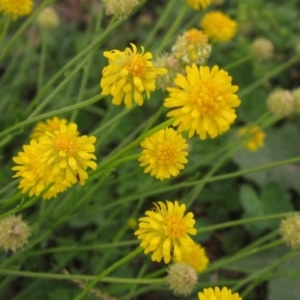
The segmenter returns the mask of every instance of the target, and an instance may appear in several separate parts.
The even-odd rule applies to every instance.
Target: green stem
[[[188,7],[184,2],[179,14],[172,24],[168,31],[164,36],[162,41],[159,43],[159,47],[155,50],[155,53],[156,55],[160,53],[166,46],[170,41],[171,37],[178,28],[186,13],[188,9]]]
[[[237,177],[243,175],[267,169],[277,167],[284,165],[293,163],[300,162],[300,155],[299,157],[293,158],[259,166],[259,167],[250,168],[245,170],[234,172],[228,174],[216,176],[201,180],[197,181],[193,181],[189,182],[166,187],[145,192],[141,194],[136,194],[132,196],[125,197],[121,200],[115,201],[115,202],[102,207],[98,210],[94,210],[94,213],[110,208],[116,205],[120,205],[127,202],[135,200],[141,197],[154,196],[152,195],[168,192],[168,191],[180,189],[185,187],[189,187],[209,182],[214,182],[218,181]]]
[[[169,126],[174,122],[174,118],[171,118],[148,131],[144,134],[139,137],[133,142],[114,155],[101,165],[100,164],[99,169],[104,169],[108,167],[113,164],[120,158],[140,144],[140,142],[149,136],[164,128]],[[88,180],[89,180],[93,179],[96,175],[92,175]]]
[[[89,45],[80,52],[73,58],[59,71],[50,79],[37,95],[32,101],[27,110],[28,114],[33,108],[36,104],[36,103],[44,94],[54,83],[56,81],[66,72],[81,59],[87,56],[88,53],[93,49],[99,46],[99,45],[113,30],[124,22],[124,20],[119,20],[114,23],[111,23],[99,37]]]
[[[66,78],[57,86],[43,102],[29,115],[27,119],[31,119],[33,117],[44,108],[57,93],[69,82],[73,79],[73,78],[78,72],[81,69],[86,65],[86,63],[90,58],[91,54],[89,54],[86,58],[81,61],[72,72],[70,72]]]
[[[3,19],[4,19],[3,26],[1,23],[0,31],[1,29],[0,34],[0,50],[2,45],[2,44],[5,39],[5,37],[7,33],[9,26],[11,22],[11,17],[7,16],[4,16]]]
[[[255,90],[269,79],[279,74],[283,71],[299,61],[300,59],[300,55],[296,55],[285,62],[286,63],[281,64],[276,68],[272,70],[263,76],[252,84],[248,86],[239,93],[239,95],[241,98]]]
[[[276,214],[263,216],[250,218],[233,221],[225,222],[220,224],[209,226],[199,229],[198,230],[198,234],[202,234],[201,233],[213,231],[226,228],[231,227],[252,223],[269,220],[275,219],[279,219],[284,217],[292,213],[290,212],[286,212],[284,213]]]
[[[273,242],[264,246],[252,249],[250,251],[246,252],[242,252],[232,256],[233,257],[228,257],[211,264],[208,268],[203,271],[202,270],[202,274],[211,272],[211,271],[222,268],[226,268],[227,265],[233,262],[238,260],[264,251],[278,246],[279,245],[283,243],[284,242],[280,239]]]
[[[28,277],[32,278],[45,279],[68,280],[77,280],[92,281],[97,279],[97,276],[81,275],[58,274],[48,273],[34,272],[14,270],[0,269],[0,274],[4,275],[15,276]],[[101,282],[111,283],[132,284],[141,284],[145,285],[160,284],[165,282],[165,279],[144,279],[126,278],[106,277],[101,278]]]
[[[41,88],[44,80],[45,64],[47,51],[47,47],[46,32],[44,29],[41,29],[41,51],[39,67],[38,76],[38,90],[39,92]]]
[[[45,0],[26,20],[16,33],[15,33],[6,46],[6,48],[1,51],[0,58],[0,62],[5,57],[10,50],[11,48],[14,44],[27,28],[36,18],[39,13],[48,5],[53,1],[51,0]]]
[[[79,300],[83,298],[97,283],[110,273],[124,264],[128,262],[133,258],[139,254],[143,251],[143,249],[139,247],[140,248],[137,248],[133,251],[113,264],[104,271],[97,276],[93,280],[93,281],[87,284],[85,288],[74,300]]]
[[[78,245],[66,246],[62,247],[50,248],[42,250],[38,250],[31,253],[30,255],[34,256],[38,255],[42,255],[50,253],[72,252],[79,252],[89,250],[100,250],[112,248],[123,247],[139,244],[139,240],[130,240],[132,241],[118,242],[106,244],[101,244],[82,246]]]
[[[154,27],[148,35],[144,45],[146,49],[152,42],[155,35],[158,31],[163,25],[167,24],[167,19],[169,16],[175,3],[178,1],[176,0],[169,0],[167,5],[164,9],[162,14],[157,22],[155,22],[155,26]]]
[[[1,132],[0,133],[0,137],[4,136],[9,133],[23,127],[41,120],[47,118],[61,114],[88,106],[92,105],[92,104],[97,102],[105,97],[100,94],[80,103],[55,110],[51,112],[42,114],[32,118],[20,122]]]
[[[246,278],[238,282],[232,289],[237,290],[241,287],[247,283],[253,280],[256,280],[246,288],[241,295],[242,298],[245,299],[244,297],[258,284],[262,283],[262,282],[267,280],[269,277],[267,273],[271,276],[270,272],[285,261],[291,258],[296,255],[299,255],[299,250],[295,250],[293,251],[288,253],[271,264],[261,270],[258,271],[252,274]]]
[[[238,60],[235,61],[229,64],[224,66],[225,67],[221,68],[227,71],[241,65],[246,62],[250,60],[252,57],[252,55],[250,54],[248,55],[243,57]]]
[[[91,135],[96,135],[98,134],[105,129],[109,127],[117,121],[121,119],[121,118],[129,113],[130,113],[131,110],[126,108],[125,109],[113,118],[111,119],[107,122],[92,132]]]

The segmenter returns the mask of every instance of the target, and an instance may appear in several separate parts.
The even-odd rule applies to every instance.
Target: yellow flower
[[[39,122],[33,129],[33,131],[30,137],[33,139],[39,139],[40,137],[45,135],[47,131],[52,132],[53,132],[60,129],[60,125],[64,124],[66,125],[67,124],[67,120],[65,119],[59,119],[58,117],[54,117],[51,119],[47,119],[46,122]]]
[[[241,128],[239,131],[239,135],[241,136],[246,135],[248,136],[248,140],[245,143],[245,147],[250,151],[256,151],[260,148],[263,147],[264,141],[266,135],[259,127],[255,125],[255,126]]]
[[[206,14],[203,18],[201,22],[201,26],[203,30],[204,33],[210,38],[216,41],[224,42],[228,41],[232,39],[236,33],[237,27],[237,23],[232,19],[226,15],[219,11],[213,11],[215,12],[210,12]]]
[[[199,69],[194,63],[191,68],[189,65],[186,69],[187,76],[178,74],[174,82],[179,88],[171,88],[166,89],[170,92],[170,97],[165,100],[164,106],[170,108],[176,108],[166,115],[170,117],[177,117],[173,125],[178,127],[178,132],[188,131],[191,138],[197,132],[201,139],[206,139],[207,134],[213,138],[227,131],[236,118],[236,113],[233,108],[239,106],[241,101],[235,93],[239,88],[231,83],[232,79],[225,70],[219,70],[218,66],[214,66],[210,71],[209,67],[200,66]]]
[[[190,6],[196,10],[199,10],[201,7],[204,8],[211,4],[212,1],[210,0],[187,0],[187,2]]]
[[[182,35],[177,38],[176,42],[172,48],[172,52],[173,52],[176,58],[180,60],[186,64],[196,63],[197,64],[203,64],[204,62],[209,56],[211,52],[211,46],[209,45],[207,36],[197,29],[193,28],[193,29],[188,30]]]
[[[198,295],[199,300],[242,300],[238,293],[236,293],[232,294],[231,290],[226,287],[223,287],[221,291],[218,287],[215,287],[215,289],[210,288],[204,289],[204,291],[203,292],[199,292]]]
[[[172,257],[173,258],[181,261],[182,252],[191,250],[194,242],[189,236],[189,234],[194,235],[198,232],[194,227],[195,221],[191,212],[184,216],[186,206],[185,204],[179,205],[177,201],[173,202],[167,201],[166,205],[162,202],[154,203],[155,207],[154,210],[149,210],[145,212],[146,217],[139,218],[139,229],[133,234],[137,235],[138,239],[142,240],[140,246],[145,249],[144,253],[154,252],[151,257],[152,261],[160,262],[162,258],[166,264],[170,262]]]
[[[95,152],[95,148],[94,144],[97,138],[93,136],[89,137],[85,135],[83,136],[78,136],[77,131],[77,125],[73,123],[66,125],[62,124],[59,130],[52,133],[50,132],[46,132],[46,136],[42,136],[39,140],[39,148],[42,153],[39,159],[39,164],[40,176],[43,176],[47,174],[51,182],[56,180],[55,178],[60,177],[62,182],[65,180],[73,185],[78,181],[82,186],[88,177],[86,170],[89,167],[95,170],[98,165],[93,161],[97,157],[91,153]]]
[[[33,5],[33,1],[31,0],[0,0],[0,12],[1,10],[3,14],[11,14],[13,19],[14,20],[18,18],[20,16],[24,16],[30,14],[32,10]]]
[[[144,173],[150,173],[151,176],[154,176],[158,179],[163,180],[172,176],[176,176],[179,174],[179,170],[184,169],[184,164],[188,162],[186,158],[188,154],[185,150],[188,146],[184,138],[173,129],[171,128],[165,128],[156,133],[142,141],[141,146],[144,148],[139,159],[141,167],[147,166],[144,171]]]
[[[123,100],[127,108],[131,108],[133,100],[139,106],[143,105],[144,98],[142,94],[146,93],[148,100],[150,96],[150,92],[156,90],[155,81],[157,74],[163,74],[167,73],[167,70],[163,68],[155,68],[151,60],[153,55],[149,52],[144,53],[144,48],[142,47],[142,52],[138,54],[136,45],[131,43],[132,50],[128,47],[122,52],[118,50],[113,50],[109,52],[108,51],[104,52],[104,56],[108,58],[109,65],[104,68],[102,73],[103,77],[101,78],[100,85],[101,86],[103,95],[112,95],[113,97],[112,103],[119,106]]]
[[[206,257],[205,249],[199,244],[194,244],[190,252],[185,252],[183,253],[181,262],[183,262],[194,268],[196,271],[198,273],[206,269],[207,265],[209,262],[209,260],[207,256]]]
[[[39,148],[38,142],[35,139],[31,140],[29,145],[24,145],[23,148],[24,152],[19,152],[17,157],[13,157],[13,161],[18,165],[11,169],[18,172],[12,178],[22,177],[18,188],[22,189],[22,192],[25,193],[29,190],[29,196],[39,196],[47,186],[48,184],[52,183],[53,185],[47,191],[43,196],[44,199],[49,199],[57,196],[57,194],[65,190],[70,184],[65,181],[59,181],[62,178],[56,177],[56,182],[49,178],[48,174],[44,174],[42,177],[39,173],[39,160],[42,152]]]

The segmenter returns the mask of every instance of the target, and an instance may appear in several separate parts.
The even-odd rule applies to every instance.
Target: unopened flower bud
[[[294,110],[295,112],[300,114],[300,88],[297,88],[292,91],[292,95],[294,99]]]
[[[170,287],[174,294],[178,296],[183,295],[185,296],[190,294],[192,291],[194,287],[197,282],[197,276],[196,272],[194,268],[184,263],[176,263],[171,265],[168,272],[167,281]]]
[[[18,216],[12,215],[0,221],[0,246],[4,248],[6,251],[11,250],[14,252],[19,248],[23,247],[27,242],[27,240],[31,233],[30,234],[30,229],[28,225],[23,221],[20,215]]]
[[[158,57],[154,63],[155,67],[157,67],[164,68],[168,70],[167,74],[158,75],[156,79],[157,85],[157,86],[163,90],[164,90],[168,87],[174,86],[174,80],[177,74],[180,73],[184,72],[184,68],[180,65],[179,61],[174,55],[167,53],[166,53]]]
[[[123,18],[127,17],[131,14],[132,14],[135,7],[139,4],[139,0],[106,0],[102,1],[104,2],[106,9],[106,14],[109,15],[114,15],[119,18]]]
[[[176,58],[186,64],[190,64],[194,63],[199,64],[203,64],[210,55],[211,51],[211,46],[208,42],[208,37],[199,30],[194,28],[189,30],[188,30],[182,35],[178,37],[173,47],[172,48],[172,52]]]
[[[270,94],[267,100],[267,104],[270,111],[276,115],[282,117],[290,115],[294,110],[294,99],[290,91],[286,90],[283,90],[279,89],[281,90],[277,90]]]
[[[56,28],[59,24],[59,18],[57,13],[54,9],[50,7],[47,7],[41,11],[37,18],[37,22],[40,27],[47,30],[51,30]]]
[[[294,215],[287,216],[287,218],[281,221],[281,225],[280,226],[279,231],[283,239],[289,247],[294,248],[299,248],[300,246],[300,215],[298,214],[292,214]]]
[[[273,56],[274,48],[273,44],[270,40],[263,38],[258,38],[256,39],[255,39],[251,46],[251,50],[255,58],[259,61],[266,61],[272,58]]]

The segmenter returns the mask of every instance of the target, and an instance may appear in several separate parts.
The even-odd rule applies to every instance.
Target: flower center
[[[144,57],[139,54],[134,54],[130,56],[125,63],[125,68],[133,75],[139,77],[143,77],[146,72],[147,65],[147,61]]]
[[[186,32],[185,37],[188,42],[194,44],[202,42],[206,43],[207,41],[207,36],[203,34],[202,33],[202,32],[196,29],[191,29]]]
[[[177,238],[183,235],[187,232],[185,223],[183,218],[179,216],[171,214],[172,215],[168,215],[165,220],[166,230],[166,235],[173,238]]]
[[[156,152],[157,160],[159,165],[170,165],[176,163],[177,159],[176,158],[178,153],[178,149],[168,141],[167,140],[164,144],[160,145],[159,144],[156,150]]]
[[[227,105],[226,104],[222,95],[222,91],[218,87],[215,82],[212,82],[212,80],[200,80],[195,85],[193,89],[190,94],[190,100],[194,107],[203,115],[214,115]]]
[[[53,144],[54,148],[58,151],[65,151],[68,156],[72,156],[77,150],[77,141],[76,137],[67,133],[63,133],[55,137],[54,141],[53,139]]]

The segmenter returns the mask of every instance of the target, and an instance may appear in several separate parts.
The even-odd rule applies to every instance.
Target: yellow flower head
[[[131,44],[132,49],[128,47],[123,52],[116,50],[108,51],[104,52],[104,56],[108,58],[109,65],[104,68],[102,73],[103,77],[101,78],[100,85],[101,86],[103,95],[112,95],[113,97],[112,103],[119,106],[123,100],[127,108],[131,108],[133,100],[139,106],[143,105],[144,100],[143,96],[144,92],[146,93],[148,100],[150,96],[150,92],[156,90],[155,81],[157,74],[163,74],[167,73],[167,70],[163,68],[155,68],[151,60],[153,55],[149,52],[144,53],[144,49],[142,46],[142,53],[137,53],[137,47],[133,44]]]
[[[63,182],[65,180],[73,185],[78,181],[82,186],[88,177],[86,170],[89,167],[95,170],[98,165],[93,161],[97,157],[91,153],[95,152],[95,148],[94,144],[97,138],[93,136],[89,137],[85,135],[83,136],[78,136],[77,131],[77,125],[73,123],[66,125],[62,124],[59,130],[53,132],[46,132],[46,136],[42,136],[39,140],[39,147],[42,153],[39,159],[39,167],[41,176],[48,174],[50,181],[55,181],[55,178],[60,177]]]
[[[249,137],[247,141],[245,143],[245,147],[250,151],[256,152],[259,148],[263,147],[264,141],[266,135],[259,127],[255,125],[256,126],[247,127],[240,129],[239,134],[241,136],[246,135]]]
[[[158,179],[163,180],[172,176],[176,176],[179,174],[179,170],[184,169],[184,164],[188,162],[186,158],[188,154],[185,150],[188,146],[184,138],[173,129],[171,128],[165,128],[156,133],[142,141],[141,145],[144,149],[141,154],[139,161],[141,162],[140,166],[147,166],[144,171],[144,173],[150,173],[151,176],[154,176]]]
[[[187,0],[187,2],[190,6],[196,10],[199,10],[201,7],[204,8],[211,4],[212,1],[210,0]]]
[[[197,273],[198,273],[206,269],[207,265],[209,262],[209,260],[207,256],[206,257],[205,249],[199,244],[194,244],[192,247],[191,251],[183,253],[181,262],[183,262],[194,268]]]
[[[14,21],[16,19],[20,16],[24,16],[30,14],[32,10],[33,5],[33,1],[31,0],[0,0],[0,11],[4,14],[11,14]]]
[[[13,161],[18,165],[11,169],[17,172],[12,178],[22,177],[18,188],[22,189],[23,193],[29,192],[29,197],[35,196],[39,196],[47,186],[49,184],[53,184],[43,195],[43,199],[49,199],[53,197],[56,197],[58,193],[63,192],[70,184],[66,182],[61,181],[61,178],[57,177],[53,181],[46,173],[41,177],[39,169],[40,165],[39,160],[42,153],[40,149],[37,140],[31,140],[29,145],[24,145],[23,148],[24,152],[19,152],[17,157],[13,157]]]
[[[209,45],[207,36],[197,29],[193,28],[193,29],[188,30],[182,35],[177,38],[176,42],[172,48],[172,52],[176,58],[180,60],[186,64],[190,64],[194,63],[199,64],[203,64],[204,62],[209,56],[211,52],[211,46]]]
[[[39,139],[40,137],[45,135],[47,131],[52,132],[52,133],[55,131],[60,129],[60,125],[64,124],[66,125],[67,124],[67,120],[65,119],[59,119],[58,117],[54,117],[51,119],[47,119],[46,122],[39,122],[33,129],[33,131],[30,137],[33,139]]]
[[[203,292],[199,292],[198,295],[199,300],[242,300],[238,293],[236,293],[232,294],[231,290],[226,287],[223,287],[221,291],[218,287],[215,287],[215,289],[211,288],[204,289],[204,291]]]
[[[236,33],[237,27],[237,23],[232,19],[226,15],[219,11],[213,11],[215,12],[210,12],[206,14],[203,18],[201,22],[201,26],[203,30],[204,33],[210,38],[216,41],[223,42],[224,42],[228,41],[232,39]]]
[[[21,216],[10,215],[10,216],[5,218],[0,221],[0,247],[4,248],[5,251],[12,250],[14,253],[18,248],[22,248],[28,242],[28,238],[31,234],[31,232],[29,226],[22,220]]]
[[[239,106],[241,101],[235,93],[239,88],[231,83],[232,79],[225,70],[219,70],[218,66],[214,66],[210,71],[209,67],[200,66],[199,68],[194,64],[186,67],[187,76],[177,75],[175,82],[178,88],[171,88],[166,89],[170,92],[170,97],[165,100],[164,106],[170,108],[176,108],[166,115],[170,117],[177,117],[173,125],[178,127],[178,132],[188,131],[191,138],[197,132],[201,139],[206,139],[207,134],[213,138],[227,131],[236,118],[235,107]]]
[[[184,216],[186,206],[185,204],[179,205],[177,200],[173,203],[168,200],[166,205],[162,202],[154,203],[155,207],[154,210],[149,210],[145,212],[146,217],[139,218],[139,229],[133,234],[137,235],[138,239],[142,240],[140,246],[145,249],[144,253],[154,252],[151,257],[152,261],[160,262],[162,258],[166,264],[170,262],[172,257],[177,260],[181,260],[182,252],[191,250],[194,242],[189,236],[189,234],[194,235],[198,232],[194,227],[195,222],[193,214],[190,212]]]

